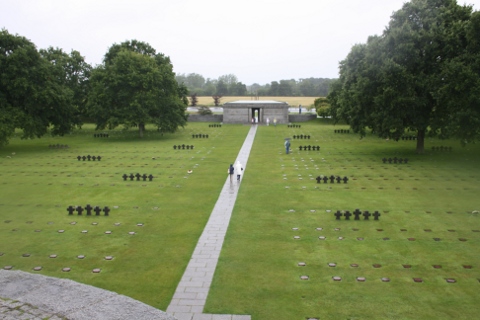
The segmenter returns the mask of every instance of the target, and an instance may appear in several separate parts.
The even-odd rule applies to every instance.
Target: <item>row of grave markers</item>
[[[320,151],[320,146],[313,146],[310,145],[306,146],[299,146],[299,150],[302,151],[302,149],[305,151],[313,151],[311,150],[316,151]]]
[[[177,150],[178,148],[178,150],[183,149],[181,150],[186,149],[194,149],[194,146],[192,145],[187,145],[181,144],[183,145],[173,145],[173,149]]]
[[[310,135],[293,135],[293,139],[310,139]]]
[[[93,135],[95,136],[93,137],[98,138],[108,138],[109,136],[109,134],[103,133],[98,133]]]
[[[315,179],[317,180],[317,183],[320,183],[322,179],[324,183],[327,183],[329,179],[330,181],[330,183],[334,183],[336,179],[337,183],[339,183],[342,181],[345,183],[347,183],[349,179],[345,175],[342,179],[340,176],[336,176],[332,175],[330,177],[324,176],[323,175],[323,179],[321,176],[317,176]]]
[[[290,124],[286,126],[289,128],[299,128],[302,126],[300,125],[294,124]]]
[[[88,216],[92,215],[92,211],[94,212],[96,216],[100,216],[100,212],[102,212],[103,211],[105,216],[109,216],[110,208],[107,206],[104,207],[103,210],[98,206],[93,207],[89,204],[87,204],[84,209],[82,206],[71,206],[71,205],[67,207],[67,211],[69,215],[73,215],[75,211],[79,214],[77,215],[82,215],[83,211],[86,211],[86,215]]]
[[[151,181],[153,180],[154,176],[151,174],[147,176],[146,174],[141,175],[138,173],[134,175],[132,174],[128,175],[126,174],[122,175],[122,179],[123,178],[125,182],[129,177],[131,181],[133,181],[135,177],[137,181],[140,181],[140,178],[142,178],[144,182],[145,180],[146,182],[147,178]]]
[[[222,125],[220,124],[209,124],[209,127],[222,127]]]
[[[369,217],[372,216],[374,217],[374,220],[378,220],[381,215],[378,211],[376,211],[372,214],[368,211],[364,211],[363,213],[358,209],[356,209],[352,214],[351,212],[347,210],[343,213],[339,210],[338,209],[334,215],[336,218],[336,220],[340,220],[341,217],[344,216],[345,220],[349,220],[352,215],[354,216],[354,220],[360,220],[360,215],[364,215],[364,220],[369,220]]]
[[[391,164],[392,162],[396,164],[397,163],[401,164],[403,163],[408,164],[409,159],[407,158],[399,158],[395,157],[393,158],[382,158],[382,162]]]
[[[77,156],[78,161],[84,160],[83,161],[89,160],[87,161],[93,160],[93,161],[97,160],[100,161],[102,157],[100,156],[92,156],[89,155],[85,156]]]
[[[207,134],[192,134],[192,138],[209,138],[209,135]]]
[[[334,133],[350,133],[350,130],[346,129],[338,129],[334,130]]]

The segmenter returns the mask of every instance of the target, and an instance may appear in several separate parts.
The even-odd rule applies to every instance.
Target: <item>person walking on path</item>
[[[231,163],[228,169],[228,173],[230,177],[230,181],[232,184],[233,180],[234,168],[232,164]]]
[[[234,169],[236,173],[237,177],[237,181],[240,181],[241,175],[243,168],[240,162],[240,161],[237,160],[235,164]]]
[[[284,143],[286,151],[286,154],[289,154],[290,144],[290,139],[285,139],[285,143]]]

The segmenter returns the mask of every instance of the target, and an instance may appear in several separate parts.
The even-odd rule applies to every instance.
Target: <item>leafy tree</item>
[[[78,124],[77,111],[74,105],[74,92],[65,85],[65,79],[57,71],[50,62],[43,58],[37,50],[34,44],[27,39],[18,35],[12,35],[6,30],[1,30],[0,35],[0,145],[6,145],[16,129],[23,129],[22,138],[28,138],[41,137],[49,131],[53,135],[62,135],[69,132]]]
[[[78,51],[72,50],[69,55],[58,48],[49,47],[48,49],[42,49],[39,51],[42,57],[51,63],[55,77],[64,88],[66,90],[70,90],[73,95],[70,108],[76,109],[76,122],[81,122],[81,116],[85,114],[88,86],[88,82],[92,67],[87,63],[85,61]]]
[[[225,81],[223,80],[219,80],[216,85],[216,95],[220,96],[227,95],[228,95],[228,87]]]
[[[321,97],[314,100],[314,105],[316,109],[318,116],[325,118],[330,116],[331,114],[330,109],[330,105],[327,98],[325,97]]]
[[[279,83],[276,81],[272,81],[270,85],[270,87],[268,91],[269,95],[274,96],[279,96]]]
[[[381,36],[371,36],[365,44],[355,45],[345,60],[340,63],[340,79],[332,85],[328,98],[332,106],[332,115],[336,120],[343,119],[351,126],[354,131],[364,135],[368,127],[380,137],[398,139],[406,130],[417,131],[417,153],[423,153],[425,134],[441,133],[441,137],[455,136],[454,126],[448,125],[463,107],[456,101],[449,100],[443,93],[454,88],[458,79],[444,77],[447,71],[460,62],[459,55],[463,56],[469,41],[466,35],[466,26],[471,25],[472,8],[468,6],[458,6],[455,0],[414,0],[404,4],[402,9],[394,13],[388,26]],[[473,77],[468,78],[468,71],[460,76],[470,83],[475,82]],[[462,62],[466,69],[471,70],[470,62],[464,59]],[[470,128],[455,127],[463,132],[471,132]],[[467,108],[471,111],[474,104],[470,102]],[[476,136],[461,134],[464,138]],[[445,103],[446,99],[450,101],[449,108]],[[468,91],[460,91],[470,96]]]
[[[179,126],[183,127],[186,123],[187,116],[185,112],[188,104],[188,91],[186,87],[177,83],[170,59],[162,54],[155,51],[149,44],[133,40],[118,44],[114,44],[105,55],[104,63],[93,70],[90,82],[91,91],[88,98],[88,105],[89,113],[95,120],[98,129],[113,128],[122,124],[126,128],[137,126],[142,137],[147,123],[156,124],[160,132],[175,132]]]

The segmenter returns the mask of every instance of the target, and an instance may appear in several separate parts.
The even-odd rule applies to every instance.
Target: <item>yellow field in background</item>
[[[276,101],[285,102],[291,106],[296,108],[300,103],[304,107],[313,107],[314,101],[317,97],[275,97],[268,96],[264,97],[258,97],[258,100],[272,100]],[[220,103],[223,104],[229,102],[240,100],[255,100],[249,96],[227,96],[221,98]],[[214,106],[214,99],[210,96],[199,96],[197,105],[202,106]]]

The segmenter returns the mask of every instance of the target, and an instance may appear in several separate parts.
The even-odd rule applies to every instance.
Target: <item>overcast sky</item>
[[[264,84],[284,79],[319,78],[338,78],[338,62],[345,58],[354,44],[365,43],[369,35],[381,34],[388,23],[392,12],[400,9],[406,0],[179,0],[0,0],[0,27],[29,39],[39,48],[58,47],[69,53],[73,49],[79,51],[89,64],[96,65],[101,63],[104,55],[112,44],[134,39],[148,43],[160,52],[170,57],[176,73],[196,73],[208,78],[217,79],[220,75],[233,74],[243,83],[249,85],[255,83]],[[480,10],[480,0],[457,0],[459,4],[471,4],[475,10]]]

